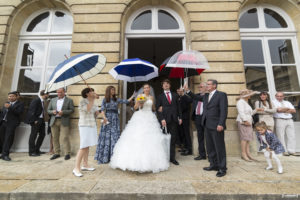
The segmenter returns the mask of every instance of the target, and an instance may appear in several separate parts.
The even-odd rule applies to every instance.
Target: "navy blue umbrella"
[[[59,89],[78,82],[83,81],[96,75],[102,70],[106,62],[106,58],[101,54],[93,54],[89,53],[87,54],[82,54],[76,55],[66,60],[58,65],[50,77],[48,82],[46,86],[46,91],[49,92]]]
[[[120,80],[131,82],[146,81],[158,76],[158,69],[156,66],[149,62],[138,58],[134,58],[132,59],[125,59],[112,69],[109,72],[115,79]]]

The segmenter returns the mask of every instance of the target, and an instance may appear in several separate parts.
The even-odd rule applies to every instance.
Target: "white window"
[[[184,26],[182,21],[178,14],[172,10],[164,7],[146,7],[144,8],[139,10],[132,15],[129,19],[126,28],[126,34],[141,34],[143,33],[148,34],[153,33],[151,34],[175,33],[179,33],[184,34],[185,32]]]
[[[39,91],[46,88],[45,86],[51,74],[56,66],[70,56],[72,34],[73,30],[73,21],[72,17],[68,12],[60,10],[42,10],[30,16],[23,25],[19,38],[18,54],[16,60],[16,64],[12,86],[12,90],[18,90],[23,97],[24,105],[28,105],[34,96],[38,95]]]
[[[70,56],[71,42],[73,27],[73,20],[71,15],[65,11],[53,10],[48,10],[44,11],[41,11],[32,15],[23,25],[19,38],[19,46],[12,89],[20,91],[24,95],[36,95],[40,90],[44,89],[47,82],[56,65],[58,64]]]
[[[296,106],[300,99],[300,94],[299,75],[300,69],[299,54],[295,29],[293,24],[288,15],[282,9],[270,5],[262,4],[260,6],[255,5],[247,7],[241,12],[239,22],[241,37],[247,88],[260,91],[269,91],[272,98],[274,98],[276,91],[282,91],[287,95],[289,100]],[[295,119],[299,120],[298,114]]]

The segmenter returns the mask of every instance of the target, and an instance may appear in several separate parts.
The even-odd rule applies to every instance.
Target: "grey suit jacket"
[[[61,117],[61,122],[63,126],[69,126],[70,124],[70,116],[74,111],[74,107],[73,100],[67,97],[65,97],[62,108],[63,115]],[[57,101],[58,97],[54,97],[56,98],[51,99],[50,103],[49,103],[47,111],[50,116],[51,116],[50,120],[50,124],[48,125],[52,126],[54,124],[56,117],[53,113],[57,108]]]

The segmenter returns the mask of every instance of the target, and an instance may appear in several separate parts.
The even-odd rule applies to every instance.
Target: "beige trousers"
[[[60,155],[61,152],[60,147],[60,136],[64,137],[63,138],[63,144],[65,156],[66,155],[71,153],[70,141],[69,138],[69,126],[63,126],[61,123],[61,119],[55,119],[55,121],[54,123],[51,127],[51,129],[53,140],[54,153]]]
[[[296,142],[294,125],[294,121],[291,119],[275,119],[275,126],[276,134],[278,138],[284,147],[286,152],[293,153],[295,153],[296,147]]]

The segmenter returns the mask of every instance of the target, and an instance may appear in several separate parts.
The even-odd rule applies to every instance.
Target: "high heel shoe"
[[[251,161],[258,162],[258,160],[254,158],[253,157],[248,155],[248,157]]]
[[[242,159],[248,162],[252,162],[253,161],[249,159],[249,158],[241,156],[241,160]]]
[[[78,172],[74,169],[72,170],[74,171],[72,171],[75,176],[78,177],[82,177],[84,175],[82,173]]]

